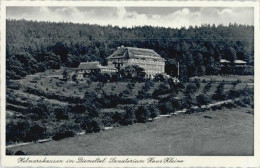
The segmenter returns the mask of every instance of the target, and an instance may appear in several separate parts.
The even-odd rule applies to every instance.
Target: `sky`
[[[253,15],[253,8],[245,7],[226,8],[222,7],[152,7],[83,7],[43,7],[45,6],[37,7],[11,7],[7,7],[7,19],[21,19],[42,21],[61,22],[87,23],[91,24],[108,25],[123,27],[142,26],[147,25],[163,27],[179,28],[193,26],[200,26],[203,24],[213,24],[217,25],[221,24],[226,25],[230,23],[253,25],[254,20]]]

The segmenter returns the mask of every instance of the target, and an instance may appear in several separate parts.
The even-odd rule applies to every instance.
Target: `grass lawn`
[[[121,127],[109,130],[103,131],[99,133],[83,135],[65,139],[58,141],[53,141],[41,144],[34,144],[25,146],[10,148],[10,150],[16,151],[21,150],[28,153],[30,155],[254,155],[253,146],[254,139],[253,128],[253,120],[254,116],[251,108],[237,108],[235,109],[227,109],[216,111],[210,111],[189,115],[172,116],[171,118],[160,119],[150,123],[142,124],[135,124],[131,126]]]

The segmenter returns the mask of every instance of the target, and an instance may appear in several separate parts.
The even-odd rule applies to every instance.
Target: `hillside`
[[[245,60],[249,65],[254,65],[254,51],[253,53],[254,30],[253,26],[231,24],[228,26],[203,25],[200,27],[193,27],[177,29],[158,27],[145,26],[141,27],[125,28],[84,24],[62,23],[40,22],[20,20],[7,20],[7,33],[6,37],[7,41],[6,47],[7,59],[7,79],[19,79],[29,74],[33,74],[37,72],[42,72],[48,69],[58,69],[62,66],[73,67],[77,67],[81,61],[99,61],[103,64],[107,64],[105,58],[109,56],[118,47],[122,45],[126,46],[152,49],[166,59],[166,73],[173,76],[177,76],[177,62],[180,62],[181,81],[186,81],[187,77],[209,75],[216,75],[220,73],[220,64],[219,62],[221,58],[233,61],[237,59]]]
[[[179,110],[192,108],[190,107],[216,102],[222,100],[237,98],[241,98],[241,101],[235,102],[240,106],[253,108],[253,76],[244,76],[214,77],[206,76],[199,79],[191,79],[190,83],[173,83],[170,79],[162,81],[142,79],[144,81],[137,82],[131,79],[106,82],[101,82],[89,76],[84,79],[79,81],[63,80],[62,75],[66,68],[62,68],[58,70],[48,70],[42,73],[37,73],[33,75],[29,75],[22,79],[16,80],[9,80],[7,84],[7,107],[6,119],[7,129],[7,144],[31,141],[44,138],[50,138],[59,133],[68,130],[76,133],[84,131],[93,126],[86,126],[88,123],[96,120],[99,131],[104,127],[115,127],[120,125],[124,126],[136,123],[142,123],[147,122],[161,114],[168,114]],[[74,70],[70,68],[69,72]],[[103,79],[101,75],[100,79]]]

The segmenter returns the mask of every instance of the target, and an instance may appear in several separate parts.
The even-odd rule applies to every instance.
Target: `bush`
[[[217,106],[213,106],[212,105],[211,110],[214,111],[218,110],[218,107]]]
[[[199,106],[203,105],[207,105],[210,101],[209,95],[208,97],[206,94],[201,94],[197,96],[196,99],[197,101]]]
[[[72,131],[68,130],[62,130],[62,131],[55,134],[52,138],[53,140],[57,141],[65,138],[72,137],[76,134]]]
[[[236,104],[232,102],[227,103],[223,104],[223,107],[227,107],[225,108],[231,109],[236,107]]]
[[[6,128],[6,142],[25,142],[26,136],[27,138],[27,133],[29,132],[30,124],[29,122],[25,120],[20,120],[14,121],[7,123]]]
[[[124,115],[122,113],[116,112],[115,112],[112,117],[114,123],[119,123],[117,124],[123,125],[124,119]]]
[[[212,82],[207,83],[204,87],[203,92],[203,93],[207,93],[210,89],[212,86]]]
[[[65,107],[58,107],[60,108],[55,108],[54,110],[55,118],[58,120],[68,120],[69,118],[68,114],[67,113],[67,108]]]
[[[113,125],[114,123],[111,115],[103,115],[102,118],[102,122],[104,125],[104,127],[109,127]]]
[[[87,120],[85,124],[86,124],[85,127],[86,134],[87,133],[95,133],[101,131],[102,128],[103,130],[103,125],[102,121],[98,118],[94,118],[91,120]]]
[[[186,86],[185,94],[189,95],[190,94],[194,94],[198,89],[196,84],[195,83],[191,83]]]
[[[155,105],[149,105],[148,108],[150,112],[150,117],[153,119],[158,116],[160,112],[159,108]]]
[[[242,99],[243,103],[250,106],[254,105],[254,101],[252,96],[251,98],[244,98]]]
[[[185,108],[185,107],[180,99],[173,98],[175,99],[171,99],[171,101],[175,111],[178,110]]]
[[[225,84],[224,79],[217,87],[217,89],[214,94],[213,97],[215,100],[223,100],[227,97],[224,95],[224,86]]]
[[[159,106],[161,113],[162,114],[168,114],[173,112],[174,110],[174,108],[171,102],[167,101],[168,102],[161,103]]]
[[[200,108],[192,108],[188,109],[185,113],[190,114],[199,112],[204,111]]]
[[[146,123],[148,120],[150,116],[150,114],[148,108],[144,106],[139,106],[135,114],[136,116],[137,122]]]
[[[132,125],[135,121],[136,123],[135,109],[132,107],[130,107],[126,109],[126,113],[125,113],[123,121],[123,125]]]
[[[197,101],[195,96],[193,95],[187,95],[184,100],[186,107],[189,108],[193,106],[197,105]]]
[[[157,96],[170,93],[171,90],[170,89],[168,83],[163,82],[165,83],[160,84],[157,89],[155,89],[152,95],[153,97],[157,97]]]
[[[7,87],[15,90],[19,90],[21,88],[21,84],[8,81],[7,80],[6,85]]]
[[[195,84],[197,89],[201,88],[200,87],[200,83],[201,83],[200,79],[196,79],[198,78],[194,79],[193,83]]]
[[[16,151],[14,155],[26,155],[26,153],[20,150],[17,151],[17,153]]]
[[[161,82],[165,81],[165,79],[163,75],[161,74],[156,74],[153,80],[156,82]]]
[[[38,141],[36,140],[41,139],[45,137],[44,134],[46,130],[46,128],[38,124],[35,124],[31,126],[28,133],[27,134],[26,139],[29,141]]]

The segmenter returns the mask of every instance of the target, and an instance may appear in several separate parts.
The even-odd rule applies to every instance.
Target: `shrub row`
[[[78,97],[72,96],[68,96],[70,97],[60,95],[52,92],[45,92],[41,90],[29,87],[28,86],[25,90],[25,92],[36,95],[45,97],[49,99],[55,99],[61,101],[63,101],[71,103],[75,103],[82,102],[82,99]]]

